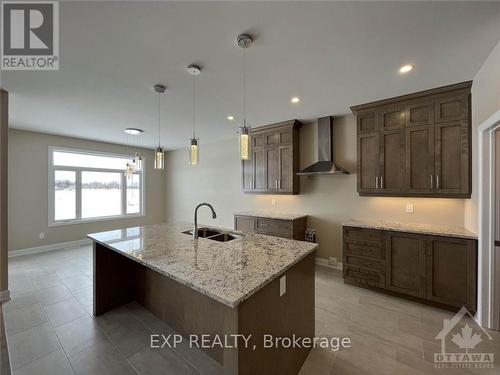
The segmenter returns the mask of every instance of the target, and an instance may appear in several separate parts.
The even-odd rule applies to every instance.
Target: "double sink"
[[[198,237],[204,238],[220,242],[226,242],[237,239],[244,237],[239,234],[234,233],[215,229],[211,228],[203,227],[197,229]],[[193,236],[193,230],[189,230],[181,233],[187,234]]]

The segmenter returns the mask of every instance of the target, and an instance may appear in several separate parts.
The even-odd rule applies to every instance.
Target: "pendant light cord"
[[[160,128],[161,120],[161,116],[160,103],[161,105],[160,98],[160,94],[158,93],[158,128],[159,142],[158,146],[160,149],[161,145],[161,132]]]
[[[192,89],[193,95],[192,108],[192,112],[193,130],[193,134],[192,138],[195,139],[195,76],[193,73],[192,82]]]
[[[246,48],[243,48],[243,127],[247,128],[246,127],[246,58],[245,51],[246,53]]]

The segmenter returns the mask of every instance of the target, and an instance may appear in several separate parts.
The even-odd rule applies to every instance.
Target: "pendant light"
[[[130,175],[137,171],[141,171],[143,167],[143,156],[141,152],[134,152],[134,157],[131,162],[127,162],[126,171],[128,172],[126,173],[128,177],[133,177]],[[140,138],[144,132],[142,129],[134,128],[127,128],[124,130],[127,135],[127,148],[129,145],[128,139],[131,137],[135,140],[135,145],[134,142],[129,142],[138,148],[141,143]]]
[[[245,53],[246,49],[250,47],[253,42],[252,37],[248,34],[240,34],[237,39],[238,46],[243,49],[243,122],[239,129],[239,140],[240,160],[249,160],[251,157],[251,151],[250,134],[251,130],[249,126],[246,121],[246,64]]]
[[[193,131],[191,139],[190,137],[189,158],[189,164],[192,166],[196,166],[199,161],[199,140],[196,136],[195,131],[195,77],[201,73],[201,68],[196,65],[192,64],[187,67],[187,71],[193,76],[192,82],[193,97],[192,106],[192,119]]]
[[[158,98],[158,146],[155,150],[154,159],[154,169],[160,170],[164,170],[164,150],[161,144],[161,127],[160,129],[161,121],[161,108],[160,103],[161,105],[160,96],[166,91],[166,86],[162,84],[154,84],[154,90],[157,94]]]

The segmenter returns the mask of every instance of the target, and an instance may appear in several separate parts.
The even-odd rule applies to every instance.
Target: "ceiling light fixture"
[[[189,164],[192,166],[196,166],[199,161],[199,140],[200,139],[196,138],[195,129],[195,77],[201,73],[201,67],[192,64],[187,67],[187,71],[191,74],[193,78],[192,85],[192,92],[193,96],[192,107],[192,119],[193,131],[191,139],[190,137],[189,160]]]
[[[154,169],[160,170],[164,170],[164,149],[161,145],[161,127],[160,129],[161,123],[161,102],[160,97],[165,91],[167,87],[163,84],[154,84],[154,90],[157,94],[158,100],[158,146],[155,150],[154,159]]]
[[[243,49],[243,121],[240,126],[239,133],[239,138],[240,160],[249,160],[251,157],[251,153],[250,146],[251,148],[250,137],[250,128],[246,121],[246,66],[245,53],[246,49],[252,45],[253,41],[252,37],[248,34],[240,34],[237,39],[238,46]]]
[[[292,97],[290,101],[295,104],[300,102],[300,98],[298,97]]]
[[[409,72],[414,69],[414,65],[410,64],[400,66],[399,73],[404,74]]]
[[[126,133],[130,135],[139,135],[143,133],[144,131],[142,129],[134,128],[127,128],[123,131]]]
[[[228,117],[227,115],[227,119],[230,121],[233,121],[234,120],[234,116],[230,115]]]

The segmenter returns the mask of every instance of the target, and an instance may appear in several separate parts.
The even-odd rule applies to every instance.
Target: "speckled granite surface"
[[[194,241],[192,237],[181,232],[192,229],[192,225],[185,223],[174,224],[162,224],[89,234],[88,237],[150,268],[225,304],[230,307],[234,307],[263,287],[284,271],[315,250],[319,246],[316,244],[268,236],[246,234],[242,237],[225,243],[203,238]]]
[[[428,224],[411,223],[411,224],[381,220],[369,219],[352,219],[344,223],[344,226],[367,228],[383,230],[392,230],[397,231],[423,234],[436,235],[470,239],[477,239],[477,234],[474,233],[462,227]]]
[[[289,220],[293,220],[307,216],[302,214],[295,214],[276,211],[268,210],[247,210],[245,211],[235,212],[234,215],[238,215],[254,217],[260,217],[276,219]]]

